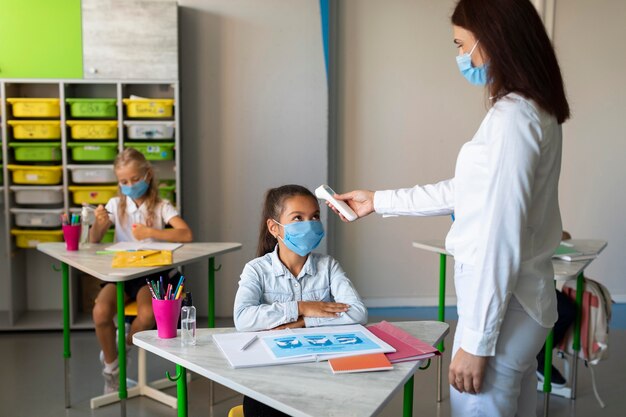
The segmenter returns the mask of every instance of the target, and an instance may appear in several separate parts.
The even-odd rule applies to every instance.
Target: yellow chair
[[[126,317],[136,317],[137,315],[137,305],[136,301],[131,301],[131,302],[125,305],[124,313]]]
[[[243,405],[239,405],[230,409],[229,414],[228,412],[228,417],[244,417],[243,409]]]

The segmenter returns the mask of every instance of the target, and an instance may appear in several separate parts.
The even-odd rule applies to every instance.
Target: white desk
[[[582,305],[583,281],[584,283],[583,271],[595,258],[578,261],[567,261],[556,259],[552,260],[556,280],[562,280],[577,279],[576,303],[577,309],[574,331],[574,339],[573,348],[577,353],[580,349],[580,336]],[[577,373],[577,366],[578,356],[573,354],[572,388],[567,387],[558,389],[552,389],[551,382],[553,335],[551,331],[546,341],[546,355],[544,375],[544,383],[539,387],[545,393],[544,408],[544,416],[548,414],[549,397],[551,392],[564,397],[575,399],[576,395]],[[444,321],[446,266],[446,257],[451,255],[445,248],[445,242],[440,238],[413,242],[412,247],[440,254],[439,316],[439,320]],[[588,239],[573,239],[568,241],[578,252],[599,255],[607,245],[607,241]],[[438,363],[438,385],[437,400],[441,402],[441,359]],[[438,347],[443,353],[443,342]]]
[[[376,415],[404,383],[409,381],[422,362],[395,363],[392,371],[345,374],[333,374],[327,362],[308,363],[237,369],[232,368],[212,339],[211,334],[236,331],[232,328],[198,329],[197,334],[197,346],[181,347],[179,337],[174,339],[159,339],[155,330],[140,332],[134,335],[133,340],[135,345],[175,363],[177,370],[179,417],[186,417],[186,368],[240,393],[255,399],[292,416],[301,417],[337,416],[363,417]],[[444,338],[449,330],[448,324],[435,321],[415,321],[411,322],[393,322],[399,327],[430,344],[434,345]],[[405,388],[405,416],[407,416],[407,393],[412,410],[412,384],[409,394]]]
[[[38,250],[62,262],[63,282],[63,321],[65,372],[65,407],[70,408],[69,377],[70,339],[69,314],[70,310],[69,291],[69,266],[108,282],[115,282],[117,286],[118,351],[120,386],[118,396],[120,401],[122,416],[126,416],[126,406],[125,401],[129,393],[126,386],[126,357],[124,327],[124,282],[129,280],[156,272],[170,269],[209,258],[209,326],[214,327],[214,274],[216,270],[214,264],[214,257],[223,254],[240,249],[241,243],[192,243],[184,245],[173,252],[173,261],[171,265],[159,267],[131,268],[115,268],[111,266],[113,254],[98,255],[96,251],[101,251],[112,244],[82,244],[79,251],[67,251],[64,243],[42,243],[37,246]],[[131,389],[131,395],[147,395],[162,402],[162,395],[153,395],[153,391],[145,387],[136,387]]]

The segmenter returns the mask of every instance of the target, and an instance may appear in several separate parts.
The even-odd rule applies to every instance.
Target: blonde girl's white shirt
[[[130,198],[126,198],[126,216],[123,225],[120,219],[119,212],[119,205],[120,197],[114,197],[107,202],[105,209],[110,212],[109,219],[115,226],[115,241],[120,242],[139,242],[132,234],[132,224],[141,224],[146,225],[148,214],[146,204],[142,204],[138,208],[134,201]],[[152,227],[156,229],[163,229],[169,222],[174,217],[179,215],[177,211],[168,200],[162,200],[155,206],[155,215]],[[143,242],[151,242],[155,239],[149,238],[140,241]]]
[[[558,183],[561,163],[562,131],[554,116],[543,111],[534,103],[517,94],[508,94],[490,109],[472,140],[463,145],[458,156],[454,178],[435,184],[404,189],[375,192],[374,204],[376,213],[426,216],[455,214],[455,220],[446,238],[446,248],[455,258],[457,262],[471,266],[473,274],[455,281],[458,312],[464,319],[461,348],[470,353],[482,356],[493,356],[500,329],[511,295],[515,296],[527,313],[543,327],[552,327],[557,317],[554,276],[551,258],[560,240],[562,228],[558,199]]]

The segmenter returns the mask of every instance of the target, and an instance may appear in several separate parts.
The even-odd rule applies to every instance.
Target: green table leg
[[[208,328],[215,328],[215,270],[215,260],[212,256],[210,259],[209,257],[208,274]]]
[[[177,399],[178,417],[187,417],[187,405],[188,407],[187,398],[187,385],[186,368],[182,367],[183,366],[176,364],[177,378]]]
[[[553,346],[553,330],[551,330],[546,338],[545,347],[544,375],[543,391],[544,393],[544,416],[548,415],[549,404],[550,394],[552,390],[551,383],[552,356]]]
[[[128,396],[126,382],[126,359],[125,326],[124,303],[125,299],[124,294],[124,282],[117,282],[117,309],[118,331],[118,351],[119,373],[119,394],[122,417],[126,415],[126,400]]]
[[[404,388],[403,414],[403,417],[412,417],[413,405],[414,378],[414,376],[410,376],[412,377],[405,383]]]
[[[549,407],[550,394],[552,390],[551,381],[552,360],[554,343],[554,334],[553,329],[551,329],[546,339],[544,351],[544,380],[543,387],[542,391],[544,392],[544,416],[548,417]]]
[[[576,313],[574,329],[573,349],[574,353],[573,357],[572,384],[571,399],[576,399],[577,381],[577,376],[578,354],[580,350],[582,317],[582,307],[584,287],[584,277],[583,273],[580,273],[577,278],[576,289]]]
[[[442,253],[440,256],[440,266],[439,289],[438,317],[438,321],[445,322],[445,301],[446,279],[446,269],[447,255]],[[437,392],[437,402],[442,402],[442,365],[443,357],[441,354],[438,358],[437,373],[438,371]],[[444,352],[444,341],[442,340],[437,346],[438,350],[442,353]]]
[[[65,408],[70,408],[70,392],[69,369],[69,361],[71,357],[70,340],[70,315],[69,292],[69,267],[66,263],[62,263],[62,287],[63,295],[62,293],[63,301],[63,336],[64,346],[63,350],[64,360],[65,395]]]

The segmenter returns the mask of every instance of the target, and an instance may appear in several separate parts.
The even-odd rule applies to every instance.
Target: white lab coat
[[[512,92],[497,102],[489,111],[472,140],[463,145],[458,156],[454,178],[434,184],[406,189],[381,191],[375,192],[374,205],[376,213],[425,216],[455,214],[455,220],[446,239],[446,249],[454,255],[457,262],[472,266],[473,278],[455,282],[459,316],[463,317],[464,328],[461,348],[470,353],[482,356],[493,356],[501,326],[511,294],[515,296],[526,312],[543,327],[552,327],[557,316],[551,257],[559,243],[562,229],[558,200],[558,183],[561,162],[562,130],[555,117],[542,110],[534,102]]]

